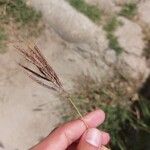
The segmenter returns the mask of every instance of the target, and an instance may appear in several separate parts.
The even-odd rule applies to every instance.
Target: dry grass
[[[39,71],[39,73],[36,72],[27,67],[23,66],[25,65],[19,64],[19,65],[25,69],[28,73],[30,77],[31,78],[36,81],[38,81],[38,83],[40,83],[43,85],[50,88],[50,89],[54,89],[58,91],[60,90],[64,90],[62,89],[62,85],[57,75],[51,66],[49,65],[44,57],[41,53],[38,47],[36,45],[32,48],[33,47],[29,46],[28,47],[26,50],[18,47],[16,47],[24,56],[26,60],[34,65]],[[51,85],[47,85],[43,84],[45,83],[42,84],[42,81],[39,80],[39,79],[43,79],[51,83]],[[32,74],[29,74],[30,73]]]
[[[60,80],[57,75],[53,69],[48,63],[44,57],[41,53],[39,49],[35,44],[33,47],[29,46],[28,45],[27,49],[19,48],[21,47],[15,46],[15,47],[24,57],[27,61],[33,65],[39,72],[37,72],[27,67],[22,64],[19,63],[19,64],[26,72],[30,78],[39,84],[51,90],[54,90],[66,97],[74,108],[80,117],[82,118],[82,116],[78,109],[71,98],[69,93],[64,89]],[[46,83],[44,82],[45,80],[46,82]],[[86,123],[85,124],[87,127]]]

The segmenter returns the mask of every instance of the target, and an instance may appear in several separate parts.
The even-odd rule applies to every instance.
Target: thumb
[[[104,112],[100,110],[96,110],[96,111],[90,113],[85,116],[81,119],[75,120],[67,123],[55,130],[46,138],[43,141],[32,148],[29,150],[64,150],[74,142],[79,139],[86,130],[85,122],[89,127],[94,128],[103,123],[105,116]],[[82,120],[84,120],[84,122],[83,122]],[[84,150],[83,148],[82,150]]]
[[[102,135],[100,131],[98,129],[94,128],[91,128],[89,129],[85,132],[81,138],[81,139],[78,146],[77,150],[97,150],[101,147],[102,141]]]

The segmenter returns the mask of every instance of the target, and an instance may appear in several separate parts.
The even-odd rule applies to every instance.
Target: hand
[[[105,116],[104,112],[100,110],[97,110],[88,114],[81,120],[80,119],[69,122],[63,125],[56,129],[47,137],[40,143],[34,147],[30,149],[33,150],[77,150],[106,150],[107,148],[102,145],[106,145],[109,142],[110,138],[108,133],[101,131],[95,128],[104,122]],[[87,124],[89,128],[86,127],[85,123]]]

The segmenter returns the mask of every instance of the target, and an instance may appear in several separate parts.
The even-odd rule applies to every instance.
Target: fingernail
[[[98,147],[99,147],[101,143],[101,138],[102,140],[101,136],[101,132],[97,129],[93,128],[90,129],[89,128],[85,136],[85,138],[86,142],[93,146]]]

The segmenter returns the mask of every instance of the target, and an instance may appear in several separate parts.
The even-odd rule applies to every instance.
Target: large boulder
[[[123,71],[126,75],[138,80],[140,78],[142,82],[147,77],[150,72],[150,70],[147,65],[145,57],[143,55],[143,51],[145,47],[145,45],[143,39],[144,36],[141,28],[139,25],[133,22],[132,21],[122,17],[119,18],[119,19],[122,23],[122,24],[115,32],[115,34],[121,47],[122,47],[124,52],[118,57],[119,63],[118,62],[119,69]]]
[[[106,38],[105,34],[101,27],[102,26],[98,26],[92,22],[85,16],[81,13],[74,9],[70,4],[63,0],[45,0],[41,1],[31,0],[31,4],[43,13],[43,16],[48,23],[49,28],[53,28],[55,31],[61,38],[66,43],[67,47],[62,48],[63,52],[60,50],[57,52],[63,55],[57,55],[54,61],[60,68],[64,68],[62,64],[66,63],[66,65],[70,66],[70,72],[70,76],[76,76],[82,72],[85,73],[89,73],[93,76],[98,75],[101,78],[106,75],[108,71],[111,67],[108,64],[112,63],[116,59],[114,54],[113,60],[108,61],[105,56],[106,52],[109,48],[108,47],[108,42]],[[124,55],[120,56],[119,62],[127,61],[128,58],[125,56],[134,56],[138,59],[140,58],[144,65],[145,61],[142,55],[144,47],[142,28],[137,24],[123,17],[119,18],[123,25],[116,30],[115,34],[118,38],[119,44],[125,50],[123,51],[129,55],[124,56]],[[144,69],[138,68],[137,70],[129,69],[128,73],[129,77],[130,75],[137,80],[141,73],[147,75],[147,66],[145,66]],[[93,4],[99,2],[95,0]],[[113,53],[109,54],[109,50],[107,56],[111,55]],[[133,68],[134,68],[135,64],[134,66],[127,66]],[[57,60],[61,59],[62,63]],[[75,68],[74,69],[73,73],[71,68]],[[136,75],[133,75],[133,72],[136,73]],[[138,64],[138,61],[134,62]],[[123,68],[120,64],[119,66]],[[54,53],[57,51],[55,50]]]
[[[118,68],[127,78],[131,78],[136,80],[140,82],[138,83],[141,83],[149,76],[150,70],[147,65],[146,60],[144,57],[140,57],[123,52],[120,56],[118,60]],[[139,85],[140,87],[140,84]]]
[[[35,0],[31,0],[31,5],[32,5],[42,12],[43,16],[50,26],[65,40],[69,42],[82,43],[88,43],[91,45],[91,49],[102,49],[107,47],[107,42],[106,42],[104,33],[100,27],[98,27],[91,21],[85,16],[81,13],[75,10],[69,3],[64,0],[45,0],[39,1]],[[101,33],[99,34],[96,33]]]
[[[133,55],[141,56],[143,52],[143,50],[145,46],[143,39],[144,35],[143,36],[142,28],[137,24],[132,21],[127,19],[123,17],[120,17],[118,18],[122,24],[120,27],[119,26],[115,32],[115,34],[118,38],[119,43],[120,45],[124,50],[126,52],[130,54],[135,54]]]
[[[146,1],[140,1],[142,2],[138,4],[138,22],[141,26],[143,29],[145,36],[145,40],[149,40],[150,42],[150,14],[149,16],[150,12],[150,1],[148,0],[144,0]]]
[[[144,0],[146,1],[140,1],[142,2],[138,4],[138,13],[139,19],[141,22],[142,23],[147,25],[147,27],[148,25],[150,29],[150,1],[148,0]]]

